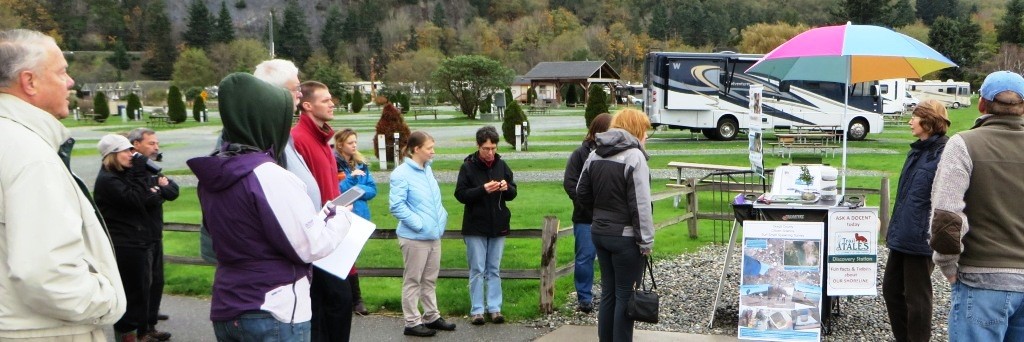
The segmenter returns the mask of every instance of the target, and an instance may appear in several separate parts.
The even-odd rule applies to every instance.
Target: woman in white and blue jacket
[[[434,140],[428,133],[416,131],[411,134],[402,152],[405,161],[390,174],[389,210],[398,220],[397,233],[404,263],[402,301],[403,313],[406,320],[404,334],[412,336],[434,336],[437,330],[455,330],[455,324],[446,322],[440,315],[437,306],[435,288],[440,266],[441,244],[440,239],[445,229],[448,215],[442,204],[440,189],[430,167],[431,160],[434,154]],[[418,307],[421,302],[423,306],[422,316]]]
[[[337,132],[334,137],[334,153],[338,169],[339,189],[341,194],[354,187],[359,187],[364,191],[363,195],[352,204],[352,212],[367,220],[372,221],[368,201],[376,197],[377,193],[377,188],[374,178],[370,175],[369,168],[363,156],[358,150],[357,134],[352,128],[346,128]],[[361,294],[361,290],[357,268],[353,266],[347,279],[351,288],[352,295],[353,311],[361,316],[369,314]]]

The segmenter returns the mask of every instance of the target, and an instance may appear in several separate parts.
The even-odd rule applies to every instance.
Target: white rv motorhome
[[[961,82],[950,80],[945,81],[931,80],[920,82],[912,81],[908,82],[908,91],[922,101],[928,99],[935,99],[942,103],[947,107],[956,108],[971,106],[971,91],[969,82]]]
[[[918,104],[919,100],[908,92],[907,79],[902,79],[888,79],[878,81],[878,94],[882,99],[883,114],[897,114],[912,110]]]
[[[708,138],[719,140],[733,140],[739,131],[747,128],[749,85],[763,84],[762,126],[768,128],[788,128],[795,125],[832,126],[846,128],[849,140],[863,140],[868,133],[882,133],[883,127],[881,98],[877,94],[876,82],[854,84],[845,89],[849,106],[844,105],[844,85],[840,83],[808,81],[777,81],[744,72],[763,56],[759,55],[728,53],[698,53],[650,52],[645,62],[644,89],[644,108],[654,127],[663,126],[678,129],[700,130]]]

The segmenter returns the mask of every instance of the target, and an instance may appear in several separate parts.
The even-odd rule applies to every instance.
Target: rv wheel
[[[735,118],[729,117],[724,117],[719,120],[715,133],[717,140],[721,140],[726,141],[733,140],[736,136],[738,132],[738,123]]]
[[[864,140],[867,134],[869,129],[868,124],[863,118],[858,118],[851,121],[847,131],[847,137],[849,140],[853,140],[857,141]]]
[[[952,108],[954,109],[958,109],[961,106],[959,102],[955,102],[952,104]]]
[[[716,130],[714,129],[701,129],[701,133],[707,138],[712,140],[717,139]]]

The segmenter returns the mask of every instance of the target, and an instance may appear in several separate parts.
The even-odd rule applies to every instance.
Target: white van
[[[877,90],[878,95],[882,98],[882,112],[887,115],[898,114],[913,110],[916,106],[919,100],[908,92],[908,81],[904,78],[899,79],[888,79],[878,81]]]
[[[934,99],[942,103],[947,107],[956,108],[971,106],[971,91],[969,82],[961,82],[950,80],[945,81],[931,80],[920,82],[908,81],[908,91],[920,100]]]
[[[793,126],[830,126],[846,128],[849,140],[862,140],[870,133],[882,133],[883,127],[881,98],[877,94],[877,82],[857,83],[844,88],[842,83],[808,81],[788,81],[780,82],[744,72],[763,56],[759,55],[728,53],[699,53],[651,52],[646,56],[644,80],[644,109],[654,127],[665,126],[676,129],[700,130],[708,138],[719,140],[733,140],[740,131],[747,128],[749,88],[751,84],[763,84],[762,128],[789,128]],[[843,102],[848,95],[848,108]]]

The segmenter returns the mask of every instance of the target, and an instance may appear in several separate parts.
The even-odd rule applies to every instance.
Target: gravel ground
[[[737,335],[738,311],[739,261],[735,258],[729,270],[713,328],[707,328],[724,257],[725,246],[716,244],[703,247],[695,253],[688,253],[669,260],[663,260],[656,263],[655,274],[661,296],[661,322],[657,324],[637,323],[636,329],[704,334]],[[881,247],[879,251],[878,274],[878,297],[841,297],[840,315],[834,316],[833,333],[822,338],[826,341],[888,341],[892,339],[885,307],[881,294],[881,281],[884,265],[888,256],[888,248]],[[948,341],[947,322],[950,294],[950,286],[937,271],[932,274],[934,299],[932,341]],[[576,304],[574,292],[570,298],[556,313],[527,323],[540,327],[556,327],[567,324],[580,325],[597,325],[596,311],[591,314],[583,314],[575,311]],[[600,284],[594,284],[595,296],[600,294]]]

